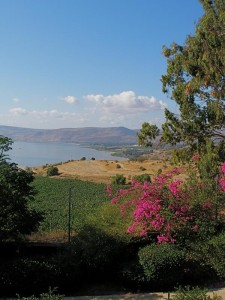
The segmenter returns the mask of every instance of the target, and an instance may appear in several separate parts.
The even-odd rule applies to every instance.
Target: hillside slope
[[[15,141],[38,142],[72,142],[82,144],[102,144],[106,145],[131,144],[137,144],[137,135],[136,137],[137,130],[133,130],[123,127],[118,127],[100,128],[96,127],[74,128],[48,129],[37,129],[25,128],[17,127],[5,126],[0,125],[0,134],[11,138]]]
[[[114,175],[118,174],[122,174],[127,178],[127,182],[133,178],[137,175],[146,174],[146,173],[151,175],[156,174],[159,169],[163,168],[164,162],[160,160],[146,160],[142,162],[134,161],[125,161],[97,160],[83,160],[85,161],[77,160],[67,162],[58,164],[56,164],[58,168],[60,175],[55,178],[72,178],[99,183],[105,183],[110,184]],[[32,169],[36,174],[45,176],[47,170],[46,166],[40,166]],[[166,170],[167,171],[174,167],[168,166]]]

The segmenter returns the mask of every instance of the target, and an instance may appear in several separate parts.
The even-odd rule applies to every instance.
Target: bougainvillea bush
[[[146,251],[140,248],[139,255],[139,261],[143,268],[144,272],[148,279],[164,277],[166,270],[177,270],[180,268],[179,272],[192,272],[191,268],[201,264],[204,268],[199,268],[198,271],[200,275],[211,269],[213,274],[213,267],[205,250],[209,247],[204,245],[210,245],[210,240],[224,231],[225,226],[223,210],[225,195],[225,162],[221,167],[219,172],[215,178],[204,178],[193,168],[194,172],[185,178],[180,174],[181,170],[176,168],[169,172],[156,175],[151,182],[144,182],[132,181],[130,186],[125,189],[121,189],[115,193],[110,186],[107,189],[112,202],[120,208],[121,217],[130,222],[126,232],[134,236],[140,236],[149,241],[149,245]],[[158,246],[160,255],[166,257],[161,257],[159,261],[168,261],[168,253],[160,247],[164,244],[170,244],[175,246],[174,250],[175,256],[174,258],[171,252],[170,263],[163,268],[155,267],[155,272],[152,266],[156,264],[150,261],[154,257],[152,253],[156,251]],[[177,253],[182,254],[178,259],[182,258],[183,262],[177,263]],[[195,156],[192,163],[195,163]],[[163,274],[159,275],[162,269]],[[175,264],[173,267],[173,260]]]
[[[145,182],[131,181],[132,186],[126,189],[120,189],[112,200],[112,203],[120,206],[121,218],[130,218],[130,225],[127,230],[131,234],[143,236],[147,236],[157,233],[157,243],[176,243],[185,238],[188,239],[204,239],[215,233],[217,226],[222,222],[224,217],[220,210],[223,201],[225,186],[225,177],[220,178],[211,183],[205,182],[197,177],[193,178],[179,179],[180,170],[176,168],[165,174],[156,175],[152,182]],[[112,197],[112,189],[108,186],[108,192]],[[221,168],[222,172],[225,172],[225,164]]]

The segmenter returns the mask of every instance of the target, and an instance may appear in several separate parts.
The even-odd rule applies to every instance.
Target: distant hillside
[[[12,138],[13,141],[40,142],[72,142],[82,144],[101,144],[108,145],[131,144],[137,144],[137,138],[136,134],[138,130],[133,130],[123,127],[119,127],[99,128],[95,127],[75,128],[49,129],[34,129],[17,127],[7,126],[0,126],[0,135],[3,135]]]

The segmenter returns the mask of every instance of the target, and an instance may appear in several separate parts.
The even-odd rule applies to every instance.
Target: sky
[[[194,33],[196,24],[203,13],[202,7],[198,0],[0,0],[0,125],[45,129],[62,128],[101,127],[113,127],[122,126],[133,129],[139,129],[144,121],[160,126],[164,121],[164,109],[166,108],[178,114],[179,109],[169,97],[162,93],[161,76],[166,73],[167,64],[162,52],[162,45],[169,47],[172,42],[183,44],[187,36]]]

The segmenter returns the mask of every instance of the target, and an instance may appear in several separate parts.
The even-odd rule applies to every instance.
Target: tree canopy
[[[204,148],[207,139],[211,139],[217,143],[220,143],[225,140],[225,40],[225,0],[198,0],[202,3],[204,10],[204,14],[196,25],[195,34],[187,36],[184,45],[179,45],[173,42],[169,48],[163,46],[163,53],[167,60],[167,74],[163,75],[161,80],[163,92],[168,94],[170,98],[176,102],[179,108],[181,114],[177,115],[165,108],[165,122],[162,126],[162,141],[174,145],[181,142],[187,145],[194,147]],[[140,144],[149,145],[149,139],[154,138],[155,128],[150,128],[146,133],[146,125],[144,122],[144,139],[141,135]]]
[[[5,152],[11,148],[12,140],[6,137],[0,136],[0,203],[1,207],[0,214],[0,241],[15,240],[26,234],[29,234],[37,229],[39,223],[42,219],[42,215],[29,207],[29,202],[34,199],[35,191],[31,184],[34,178],[32,173],[19,168],[15,163],[10,163]]]

